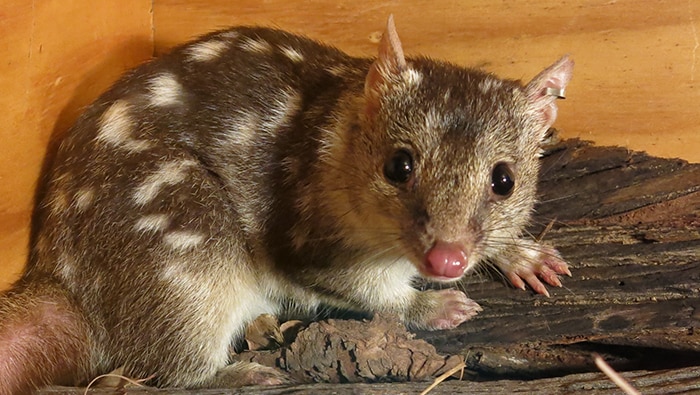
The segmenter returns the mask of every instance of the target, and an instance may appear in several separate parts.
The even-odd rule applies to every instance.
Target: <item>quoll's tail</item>
[[[37,388],[50,384],[72,385],[87,372],[90,352],[89,328],[82,314],[65,290],[49,282],[30,282],[20,281],[11,289],[0,295],[0,394],[26,394]]]

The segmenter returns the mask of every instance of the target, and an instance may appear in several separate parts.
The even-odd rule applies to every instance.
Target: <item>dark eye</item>
[[[493,192],[500,197],[508,197],[512,193],[515,183],[513,172],[506,163],[497,163],[492,172],[492,176],[491,187]]]
[[[384,163],[384,176],[391,182],[401,184],[408,182],[410,180],[413,170],[413,160],[411,154],[404,150],[398,150]]]

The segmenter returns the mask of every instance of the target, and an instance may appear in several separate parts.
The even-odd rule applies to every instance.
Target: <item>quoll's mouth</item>
[[[468,255],[460,244],[437,241],[426,254],[420,271],[426,277],[430,279],[442,281],[453,281],[462,277],[467,270],[469,265],[469,259]]]

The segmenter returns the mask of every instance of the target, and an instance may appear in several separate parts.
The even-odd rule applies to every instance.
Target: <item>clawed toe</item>
[[[522,241],[523,245],[521,247],[523,253],[521,257],[517,258],[510,257],[510,259],[516,260],[516,262],[507,261],[497,262],[497,265],[511,284],[515,287],[524,290],[527,283],[535,292],[546,296],[550,296],[545,284],[561,288],[562,284],[559,275],[563,275],[572,276],[568,266],[556,249],[548,246],[539,245],[532,242]]]

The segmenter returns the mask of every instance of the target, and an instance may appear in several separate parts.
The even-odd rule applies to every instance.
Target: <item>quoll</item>
[[[394,312],[412,328],[435,329],[455,328],[481,309],[459,289],[416,290],[414,279],[453,283],[485,261],[498,267],[515,287],[547,294],[544,283],[560,287],[559,275],[570,271],[555,249],[522,236],[535,202],[540,145],[557,112],[556,102],[571,78],[573,62],[565,56],[525,84],[424,57],[405,57],[391,17],[374,59],[351,57],[334,48],[277,29],[238,27],[205,35],[129,72],[85,110],[63,140],[48,174],[46,190],[37,205],[30,257],[22,278],[0,297],[0,393],[19,394],[47,384],[83,384],[95,376],[123,366],[126,375],[137,378],[154,377],[150,383],[165,387],[209,388],[285,382],[285,375],[272,368],[249,363],[229,364],[229,346],[241,338],[245,325],[262,313],[292,317],[313,316],[322,305],[362,312]]]

